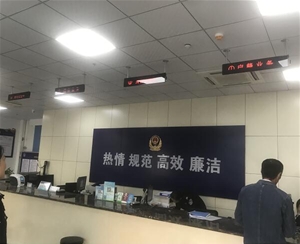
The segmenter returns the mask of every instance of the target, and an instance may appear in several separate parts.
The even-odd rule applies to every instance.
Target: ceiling
[[[0,80],[0,104],[9,108],[0,112],[0,116],[19,119],[41,118],[44,110],[52,109],[134,103],[191,98],[299,89],[299,83],[286,83],[280,70],[260,72],[261,81],[242,85],[236,84],[229,86],[215,86],[204,79],[202,72],[220,70],[223,63],[227,63],[225,49],[230,49],[227,58],[231,62],[289,54],[292,66],[299,66],[299,38],[300,22],[299,13],[273,17],[261,17],[255,1],[176,1],[140,0],[136,1],[114,0],[106,1],[96,0],[92,1],[84,0],[79,1],[69,0],[30,1],[0,0],[0,15]],[[82,27],[94,30],[108,39],[117,47],[114,51],[92,58],[85,58],[70,51],[54,40],[61,34]],[[123,80],[126,76],[126,66],[130,66],[130,76],[137,76],[163,72],[164,68],[163,60],[168,60],[167,68],[168,82],[157,85],[123,88]],[[67,105],[54,99],[54,90],[58,85],[58,78],[61,78],[60,86],[65,86],[86,83],[86,92],[76,95],[86,100],[81,105]],[[17,101],[19,106],[6,103],[8,94],[20,92],[28,90],[32,91],[31,98]],[[224,39],[217,41],[214,35],[219,32],[224,33]],[[286,48],[281,40],[287,38]],[[185,48],[183,44],[191,44],[191,48]]]

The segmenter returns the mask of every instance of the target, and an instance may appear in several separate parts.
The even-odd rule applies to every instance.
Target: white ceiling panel
[[[90,72],[90,74],[91,74],[101,79],[109,82],[118,83],[123,83],[123,81],[126,76],[126,75],[119,72],[115,70],[111,69],[106,69],[108,70],[102,70]]]
[[[6,56],[14,59],[19,61],[33,66],[37,66],[49,64],[55,62],[55,61],[39,54],[25,48],[21,48],[23,49],[20,49],[4,54]]]
[[[4,78],[13,80],[25,83],[35,83],[39,81],[40,80],[23,74],[21,74],[17,72],[10,72],[12,73],[2,74],[1,75],[1,79],[2,77]]]
[[[1,5],[0,12],[5,15],[8,16],[24,10],[29,8],[35,5],[40,3],[40,2],[36,0],[34,1],[29,0],[23,1],[25,0],[20,1],[16,0],[1,0]]]
[[[227,48],[236,47],[252,44],[269,41],[269,39],[262,20],[260,19],[253,19],[255,20],[250,20],[237,23],[218,27],[207,30],[207,32],[210,36],[221,49]],[[222,33],[225,37],[221,40],[215,40],[215,33]]]
[[[30,9],[12,16],[13,19],[37,31],[53,38],[57,38],[60,35],[73,30],[79,28],[80,26],[76,24],[54,10],[45,5],[41,4]]]
[[[146,85],[143,85],[139,86],[124,88],[135,93],[136,94],[143,96],[150,95],[154,95],[159,93],[158,91]]]
[[[93,96],[99,99],[106,100],[104,99],[109,99],[118,98],[110,93],[105,92],[101,92],[97,91],[96,93],[92,94]]]
[[[1,66],[0,70],[0,74],[5,74],[13,72],[6,69],[3,69]]]
[[[128,104],[131,102],[126,99],[122,98],[111,98],[109,99],[105,99],[105,101],[110,103],[111,104]]]
[[[179,56],[183,56],[198,53],[213,51],[218,49],[216,46],[207,35],[204,31],[200,31],[198,32],[190,33],[161,40],[161,43],[177,55]],[[190,44],[191,46],[190,48],[186,48],[184,44]]]
[[[263,19],[269,36],[271,40],[281,39],[298,36],[300,35],[300,13],[290,13],[292,14],[288,14],[277,16],[272,16],[264,17]]]
[[[255,1],[187,1],[183,3],[187,8],[190,12],[197,20],[204,29],[237,22],[254,18],[261,16],[259,10]]]
[[[254,92],[252,88],[248,85],[239,85],[237,86],[233,86],[221,88],[219,89],[223,94],[228,95],[232,95],[243,94],[252,93]]]
[[[36,52],[53,59],[53,60],[60,61],[69,59],[73,58],[77,58],[81,57],[81,56],[70,50],[62,45],[56,41],[54,40],[50,40],[52,41],[49,41],[41,43],[28,47],[28,49],[30,49]]]
[[[300,55],[300,40],[299,36],[295,37],[292,37],[287,39],[286,45],[286,49],[284,42],[281,41],[283,40],[276,40],[272,41],[272,44],[274,48],[275,52],[277,56],[283,55],[298,56]]]
[[[168,59],[176,56],[172,54],[172,53],[161,44],[159,42],[155,41],[138,45],[135,46],[122,49],[124,51],[138,60],[142,62],[149,62],[159,60]]]
[[[39,82],[32,85],[33,86],[28,85],[30,84],[21,86],[19,88],[25,91],[25,90],[29,90],[33,92],[47,91],[51,90],[52,91],[51,95],[54,96],[54,94],[55,88],[58,86],[53,83],[48,82],[44,81],[39,81]],[[42,99],[42,98],[43,97],[39,98]]]
[[[0,14],[0,19],[5,18],[5,15]]]
[[[282,71],[283,70],[277,71],[271,70],[269,70],[274,72],[271,72],[261,73],[262,76],[265,82],[274,82],[285,81]]]
[[[96,85],[94,85],[94,88],[101,92],[109,92],[119,90],[123,88],[110,82],[102,82]]]
[[[157,72],[146,66],[142,64],[137,64],[139,65],[133,65],[129,70],[129,77],[143,76],[145,75],[156,74]],[[127,68],[125,67],[115,69],[122,73],[127,75]]]
[[[123,14],[116,8],[106,1],[50,1],[46,3],[46,4],[62,14],[67,17],[84,27],[91,27],[99,25],[120,19],[125,17],[127,17]]]
[[[36,32],[18,23],[10,19],[7,18],[0,21],[0,29],[1,37],[14,43],[24,47],[27,46],[39,43],[45,41],[49,39],[43,35]]]
[[[0,54],[2,54],[10,51],[15,50],[20,48],[20,46],[8,41],[4,40],[5,39],[0,39]]]
[[[25,83],[18,81],[10,79],[5,78],[1,76],[0,81],[0,88],[1,90],[1,85],[11,86],[9,87],[13,86],[17,88],[18,88],[25,85]],[[27,87],[28,89],[29,85],[28,83]]]
[[[95,61],[96,60],[103,64],[107,65],[113,68],[125,66],[129,66],[140,63],[137,60],[131,57],[125,53],[117,49],[114,50],[108,53],[95,57]]]
[[[89,72],[99,70],[108,69],[109,67],[98,62],[92,59],[83,57],[82,58],[72,59],[61,62],[72,67],[82,71],[85,72]]]
[[[267,83],[257,84],[252,84],[251,86],[254,91],[257,92],[268,92],[283,91],[288,90],[288,86],[287,86],[286,82],[271,82]]]
[[[179,92],[177,93],[168,93],[168,97],[169,96],[174,99],[178,100],[183,99],[187,99],[196,98],[197,96],[190,92]]]
[[[164,94],[158,94],[154,95],[144,96],[147,98],[151,101],[155,102],[158,101],[166,101],[171,99],[172,98]]]
[[[28,65],[15,60],[4,56],[0,55],[0,60],[1,68],[3,68],[7,70],[14,71],[23,70],[27,68],[28,68],[32,67]]]
[[[128,90],[122,89],[124,90],[112,91],[111,94],[118,97],[125,98],[137,96],[138,95],[133,92],[131,92]]]
[[[248,60],[271,57],[275,56],[272,46],[270,42],[266,42],[262,43],[250,45],[230,49],[230,51],[228,54],[228,58],[231,62],[235,62],[247,60]]]
[[[37,78],[42,80],[46,80],[50,79],[57,78],[57,74],[50,73],[46,71],[36,68],[33,68],[29,69],[23,70],[18,73],[20,73]]]
[[[167,94],[170,93],[172,93],[185,92],[186,90],[180,86],[176,84],[165,84],[167,85],[154,86],[154,85],[150,87],[152,87],[159,92]]]
[[[70,78],[70,79],[79,84],[85,84],[92,87],[96,86],[100,83],[102,83],[106,81],[102,80],[99,78],[89,74],[86,74],[85,78],[83,74],[81,75],[75,76]]]
[[[213,51],[215,52],[211,52],[193,55],[187,56],[182,57],[183,60],[194,69],[202,69],[208,67],[216,66],[220,66],[224,63],[225,59],[225,58],[220,51]]]
[[[96,31],[107,39],[111,42],[118,48],[120,48],[137,44],[153,41],[154,39],[140,27],[131,20],[128,18],[126,19],[120,20],[118,21],[97,27],[94,30]]]
[[[71,67],[67,65],[63,64],[59,62],[53,64],[51,64],[44,66],[42,66],[39,68],[55,74],[60,75],[58,76],[70,77],[81,74],[83,72],[79,70]]]
[[[207,89],[210,89],[215,88],[214,86],[205,81],[201,81],[203,80],[196,82],[191,82],[179,84],[182,85],[180,86],[187,90],[191,92]]]
[[[158,39],[173,36],[195,31],[200,30],[201,28],[184,7],[180,3],[156,10],[155,10],[132,17],[134,21],[148,32]]]
[[[168,75],[168,79],[169,78],[173,81],[177,83],[195,82],[204,81],[201,76],[194,71],[188,71],[184,72],[175,73]]]
[[[176,72],[179,72],[191,70],[191,69],[188,65],[178,58],[174,58],[172,59],[168,59],[168,61],[166,64],[166,73],[169,74]],[[163,73],[164,71],[164,66],[165,66],[163,61],[157,61],[155,62],[147,63],[147,65],[159,73]]]
[[[137,97],[131,97],[127,98],[128,101],[132,103],[146,103],[150,101],[148,98],[140,96],[135,96]]]
[[[110,2],[127,15],[130,16],[142,13],[148,11],[165,6],[176,3],[178,1],[165,0],[167,1],[155,0],[141,0],[137,1],[119,0],[114,0]]]
[[[300,67],[300,56],[290,56],[289,58],[290,62],[289,67],[292,67],[290,68],[295,67]]]
[[[300,89],[300,82],[287,82],[287,83],[289,90],[293,90],[298,89],[296,90]]]
[[[220,90],[216,89],[208,89],[210,90],[194,91],[193,90],[193,95],[194,93],[197,97],[201,98],[202,97],[211,97],[222,96],[224,95]]]

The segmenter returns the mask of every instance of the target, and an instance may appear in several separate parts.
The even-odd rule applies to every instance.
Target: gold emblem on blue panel
[[[160,137],[156,135],[155,135],[151,137],[149,141],[149,147],[151,151],[160,151],[162,146],[162,141]]]

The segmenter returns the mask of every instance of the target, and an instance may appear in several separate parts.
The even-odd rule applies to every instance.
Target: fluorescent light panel
[[[8,108],[1,106],[0,105],[0,110],[6,110]]]
[[[299,81],[300,83],[300,67],[296,68],[293,68],[285,70],[283,72],[284,77],[286,81]]]
[[[55,99],[68,103],[79,103],[85,101],[83,100],[70,95],[64,95],[60,96],[54,97]]]
[[[72,31],[62,35],[55,39],[63,45],[75,52],[81,55],[89,57],[96,56],[101,54],[106,53],[116,48],[115,47],[115,46],[107,40],[95,32],[92,31],[88,29],[77,29],[79,30]]]
[[[270,16],[281,15],[296,12],[300,12],[300,1],[298,0],[256,0],[258,5],[258,7],[262,16]]]
[[[147,79],[140,80],[136,80],[139,82],[145,84],[151,84],[162,83],[166,81],[164,77],[159,77],[155,78]]]

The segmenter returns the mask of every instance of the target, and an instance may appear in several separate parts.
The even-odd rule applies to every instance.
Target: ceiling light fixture
[[[300,67],[296,68],[293,68],[285,70],[283,72],[284,77],[286,81],[300,81]]]
[[[72,103],[77,103],[84,102],[84,100],[80,99],[70,95],[64,95],[60,96],[54,97],[56,99],[64,102],[74,104]]]
[[[63,45],[75,52],[81,55],[90,57],[99,55],[105,53],[106,53],[115,49],[115,46],[107,40],[95,32],[88,29],[80,29],[66,33],[62,35],[55,39]]]
[[[258,5],[258,7],[262,16],[270,16],[281,15],[294,12],[300,12],[300,1],[298,0],[256,0]]]
[[[8,108],[1,106],[0,105],[0,110],[6,110]]]

